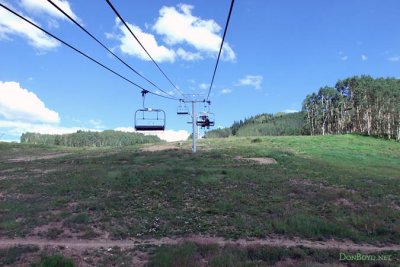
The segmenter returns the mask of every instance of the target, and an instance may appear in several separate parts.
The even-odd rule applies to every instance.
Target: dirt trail
[[[169,150],[177,150],[178,148],[178,147],[171,143],[167,143],[169,144],[152,145],[148,146],[144,146],[142,149],[142,151],[147,152],[155,152]]]
[[[250,238],[246,239],[228,240],[221,237],[199,236],[189,236],[191,237],[173,238],[167,237],[156,239],[157,238],[143,239],[117,240],[107,240],[103,239],[97,240],[80,240],[76,239],[52,240],[33,238],[0,239],[0,248],[10,247],[18,245],[35,245],[43,248],[47,246],[54,247],[61,247],[80,249],[103,248],[108,248],[116,246],[122,248],[131,248],[142,245],[155,245],[157,246],[167,244],[173,245],[182,243],[188,241],[200,244],[216,244],[220,246],[230,245],[249,246],[260,246],[265,245],[277,247],[289,247],[302,246],[317,249],[338,249],[344,251],[354,251],[356,250],[364,252],[399,251],[400,245],[396,244],[383,246],[376,246],[368,244],[356,244],[350,241],[343,242],[334,240],[324,241],[313,241],[296,238],[290,239],[283,237],[274,237],[262,239],[255,239]]]
[[[259,164],[276,164],[278,163],[275,159],[271,158],[264,157],[260,157],[254,158],[256,157],[248,158],[240,156],[238,156],[234,158],[236,159],[234,160],[245,161],[251,161],[255,162]]]
[[[21,156],[16,158],[12,158],[7,160],[9,162],[26,162],[40,160],[48,159],[52,159],[62,157],[73,154],[71,153],[50,153],[52,154],[42,155],[35,155]]]

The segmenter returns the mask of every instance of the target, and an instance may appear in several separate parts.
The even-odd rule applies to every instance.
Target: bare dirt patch
[[[146,146],[142,148],[142,151],[147,152],[153,152],[169,150],[178,150],[178,147],[175,146],[175,144],[163,144],[159,145],[156,145]]]
[[[0,239],[0,247],[2,248],[19,245],[35,245],[41,247],[61,247],[82,249],[97,248],[110,248],[114,247],[127,248],[132,248],[143,245],[153,245],[157,246],[166,245],[174,245],[189,241],[198,244],[216,244],[220,246],[231,245],[236,245],[244,247],[251,246],[265,246],[263,245],[278,247],[293,247],[300,246],[317,249],[336,249],[348,251],[374,252],[391,251],[396,251],[400,250],[400,244],[393,244],[378,246],[367,244],[357,244],[351,241],[339,241],[335,240],[319,241],[315,241],[298,238],[287,238],[283,236],[274,236],[260,239],[254,238],[250,238],[234,240],[226,239],[219,237],[195,235],[186,237],[169,237],[157,238],[139,239],[119,240],[97,239],[92,240],[70,239],[51,240],[34,238],[34,237],[9,239]]]
[[[29,266],[30,263],[38,261],[41,255],[49,255],[60,254],[72,258],[78,266],[95,266],[107,264],[107,266],[147,266],[150,257],[148,248],[154,247],[158,247],[162,245],[177,245],[189,242],[206,245],[249,247],[263,246],[282,247],[296,247],[301,246],[314,249],[336,249],[342,251],[355,251],[367,253],[373,253],[400,250],[400,244],[395,244],[383,246],[375,246],[368,244],[356,244],[350,241],[338,241],[334,240],[322,241],[314,241],[297,238],[287,238],[283,236],[273,236],[261,239],[253,238],[234,240],[225,239],[221,237],[195,235],[186,237],[172,237],[140,239],[118,240],[113,240],[101,238],[94,240],[72,239],[59,239],[55,240],[41,239],[34,237],[11,239],[0,239],[0,249],[22,245],[33,245],[40,248],[39,252],[31,254],[26,254],[18,261],[19,266]],[[286,259],[277,263],[275,266],[296,266],[301,263],[306,266],[308,262],[298,262],[296,259]],[[205,260],[201,266],[207,266]]]
[[[45,225],[37,226],[32,230],[32,235],[36,236],[40,236],[44,235],[51,229],[62,229],[63,227],[62,222],[52,222],[50,223]],[[66,232],[63,230],[59,231],[62,232]]]
[[[12,173],[22,170],[21,168],[10,168],[12,169],[8,169],[0,170],[0,174],[5,174]]]
[[[30,169],[26,168],[27,169],[9,169],[13,171],[6,171],[0,172],[0,180],[17,180],[26,179],[30,177],[35,178],[52,173],[53,173],[61,170],[53,168],[45,169],[37,169],[39,168],[34,169]]]
[[[110,152],[102,152],[98,153],[98,152],[94,154],[95,153],[91,154],[84,155],[80,158],[95,158],[106,157],[115,155],[119,153],[118,151],[114,151]]]
[[[151,145],[145,145],[141,150],[141,151],[146,152],[156,152],[161,151],[172,150],[179,151],[177,150],[191,151],[192,149],[192,145],[191,143],[181,142],[174,142],[172,143],[163,144]],[[210,151],[211,147],[207,144],[202,143],[198,143],[196,146],[199,151]]]
[[[360,207],[351,201],[345,198],[340,198],[336,200],[335,203],[336,206],[341,206],[353,209],[356,209]]]
[[[8,162],[26,162],[40,160],[46,159],[50,159],[57,158],[73,154],[71,153],[54,153],[50,154],[44,155],[37,156],[39,155],[22,156],[14,158],[8,159]]]
[[[351,193],[351,194],[356,193],[356,191],[351,189],[348,189],[343,187],[331,185],[325,185],[319,182],[310,180],[308,179],[294,178],[289,180],[290,184],[294,185],[313,186],[318,187],[321,189],[329,190],[338,192],[342,192]]]
[[[241,156],[237,156],[236,158],[235,156],[235,160],[244,161],[251,161],[256,162],[256,163],[265,165],[272,164],[276,164],[278,163],[275,159],[271,158],[263,157],[259,157],[245,158]]]
[[[400,211],[400,206],[393,202],[388,206],[391,208],[395,210],[396,210]]]

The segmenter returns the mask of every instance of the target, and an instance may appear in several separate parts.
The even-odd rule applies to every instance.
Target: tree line
[[[393,78],[381,78],[375,79],[369,76],[355,76],[343,80],[339,80],[334,87],[323,87],[319,89],[318,93],[313,93],[307,96],[303,102],[303,110],[306,115],[306,125],[311,135],[325,134],[356,133],[400,140],[400,80]]]
[[[213,130],[206,133],[205,138],[237,136],[282,135],[319,135],[332,134],[355,133],[393,139],[400,141],[400,80],[395,78],[379,78],[375,79],[370,76],[354,76],[337,82],[334,87],[321,87],[318,92],[307,95],[303,102],[302,112],[293,113],[261,114],[246,119],[234,122],[231,127]]]
[[[233,123],[231,127],[213,130],[206,133],[205,138],[222,138],[232,136],[262,136],[271,135],[275,136],[288,135],[302,135],[308,133],[308,129],[304,127],[305,121],[303,112],[288,113],[281,112],[274,114],[268,114],[266,113],[253,116],[244,120],[236,121]]]
[[[75,133],[58,135],[54,134],[46,134],[32,133],[28,132],[21,135],[20,142],[23,143],[36,144],[55,145],[75,147],[102,147],[107,146],[118,147],[125,146],[148,143],[154,143],[161,142],[159,137],[152,135],[145,136],[144,134],[138,133],[131,133],[109,130],[100,132],[82,131],[80,130]]]

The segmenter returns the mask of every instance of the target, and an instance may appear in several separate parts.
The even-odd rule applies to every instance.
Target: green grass
[[[310,136],[209,139],[199,141],[201,147],[196,155],[184,149],[154,152],[141,152],[139,147],[111,148],[67,148],[0,143],[0,176],[5,178],[0,179],[3,197],[0,203],[0,236],[26,236],[35,227],[58,222],[65,228],[84,237],[92,238],[97,236],[89,226],[95,226],[99,232],[110,232],[110,238],[121,239],[132,237],[184,236],[190,234],[214,235],[232,238],[249,237],[263,237],[273,234],[323,240],[332,238],[374,243],[398,242],[400,238],[400,143],[356,135]],[[250,157],[271,157],[279,162],[274,165],[259,165],[249,162],[235,160],[235,156]],[[71,153],[55,158],[13,162],[8,159],[31,155],[39,156],[51,153]],[[50,227],[47,237],[56,238],[62,235],[62,231]]]
[[[151,261],[150,266],[164,267],[174,266],[189,267],[193,267],[200,266],[199,263],[200,257],[196,254],[198,254],[198,249],[197,245],[190,243],[186,243],[180,246],[164,246],[159,249],[153,257]]]
[[[356,261],[348,260],[342,255],[355,255],[359,252],[342,251],[334,249],[323,250],[301,247],[284,248],[265,246],[252,247],[242,248],[244,247],[230,246],[218,247],[214,245],[199,245],[191,243],[185,243],[180,245],[164,246],[158,248],[150,258],[150,266],[155,267],[171,267],[178,266],[183,267],[200,266],[200,262],[207,263],[206,266],[215,267],[240,266],[302,266],[306,267],[313,266],[339,266],[338,263],[349,264],[345,266],[397,266],[400,262],[400,252],[392,251],[381,253],[361,253],[365,256],[375,257],[375,259],[379,259],[379,256],[384,256],[388,259],[390,256],[390,260],[379,260],[374,261],[368,260],[362,260]]]
[[[39,248],[35,246],[27,246],[23,245],[25,246],[17,246],[4,249],[0,249],[0,266],[5,266],[7,265],[12,266],[22,258],[24,254],[27,254],[36,252],[40,249]]]
[[[75,265],[72,259],[65,257],[62,255],[52,255],[50,256],[43,256],[38,263],[34,263],[30,266],[35,267],[74,267]]]

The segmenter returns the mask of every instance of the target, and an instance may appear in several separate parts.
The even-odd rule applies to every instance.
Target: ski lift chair
[[[143,108],[145,109],[140,109],[135,112],[135,130],[140,131],[165,131],[166,121],[165,111],[160,109],[159,109]]]
[[[201,128],[205,128],[209,129],[210,127],[215,125],[214,114],[210,113],[203,113],[199,115],[197,120],[196,123],[197,126],[201,126]]]
[[[177,109],[177,115],[189,115],[189,111],[188,107],[184,104],[183,103],[182,99],[181,101],[180,99],[180,104]]]
[[[143,100],[143,108],[139,109],[135,112],[134,121],[136,131],[165,131],[166,119],[165,111],[161,109],[154,109],[145,107],[145,95],[150,91],[143,89],[141,93]]]

